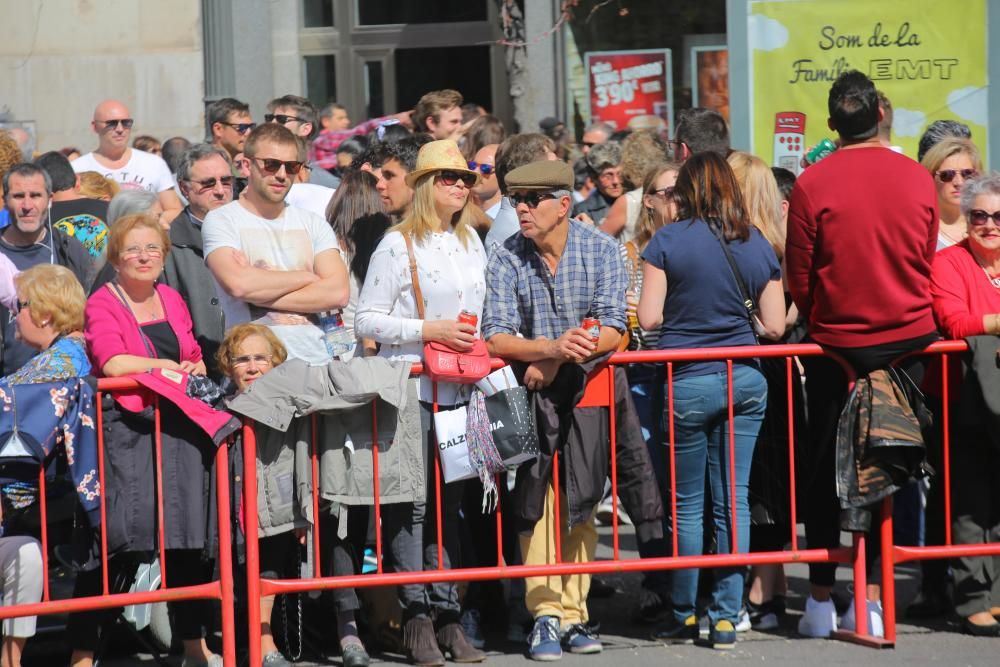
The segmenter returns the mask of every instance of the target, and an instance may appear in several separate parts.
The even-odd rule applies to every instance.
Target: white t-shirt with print
[[[314,257],[327,250],[339,248],[335,234],[329,224],[320,216],[300,208],[287,205],[281,217],[271,220],[262,218],[251,213],[237,200],[212,211],[206,216],[202,229],[205,258],[220,248],[231,248],[241,251],[252,266],[271,270],[292,271],[314,271]],[[268,315],[268,310],[234,298],[225,292],[217,281],[217,289],[228,327]]]
[[[132,148],[132,154],[128,162],[122,167],[115,169],[110,169],[101,164],[92,152],[81,156],[71,163],[75,173],[94,171],[115,182],[124,190],[142,190],[157,193],[173,189],[175,184],[173,177],[165,161],[158,156]]]

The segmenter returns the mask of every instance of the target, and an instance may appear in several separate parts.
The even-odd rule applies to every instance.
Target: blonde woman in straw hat
[[[406,176],[406,184],[415,191],[410,212],[400,223],[388,231],[372,257],[357,309],[354,327],[358,336],[375,340],[381,347],[378,355],[393,359],[421,362],[424,343],[438,341],[460,351],[471,351],[479,326],[456,321],[462,310],[481,315],[484,303],[486,252],[472,225],[474,204],[470,202],[470,189],[478,182],[479,174],[470,170],[454,140],[437,140],[420,147],[415,169]],[[460,607],[454,582],[399,586],[400,601],[403,608],[404,644],[414,665],[445,665],[443,650],[457,662],[481,662],[486,654],[471,646],[459,623]],[[385,505],[382,516],[383,528],[398,572],[437,569],[434,462],[435,450],[430,438],[432,385],[421,377],[419,391],[425,446],[426,502]],[[457,558],[459,510],[466,481],[442,485],[441,509],[445,568]],[[467,402],[466,386],[439,382],[437,390],[438,409],[447,409]],[[411,240],[423,308],[418,308],[410,268],[407,237]]]

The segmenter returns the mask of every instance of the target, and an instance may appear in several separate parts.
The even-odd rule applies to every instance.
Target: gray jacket
[[[312,522],[312,493],[311,462],[309,448],[309,420],[297,419],[287,433],[258,425],[256,432],[257,460],[257,499],[259,535],[265,537],[282,533],[297,527],[303,527]]]
[[[205,264],[201,229],[192,222],[189,208],[185,208],[183,212],[175,218],[170,228],[171,250],[165,262],[163,279],[166,284],[179,292],[187,304],[192,318],[194,335],[201,348],[210,375],[216,380],[220,379],[215,358],[216,352],[224,337],[225,327],[224,315],[215,290],[215,280]]]
[[[354,358],[347,362],[333,361],[325,366],[311,366],[301,360],[291,359],[267,373],[229,403],[230,409],[279,432],[291,432],[285,440],[298,450],[309,445],[310,435],[309,421],[301,418],[318,412],[321,498],[346,505],[370,505],[374,503],[372,431],[372,403],[377,411],[380,494],[380,503],[419,502],[425,498],[425,479],[420,411],[415,382],[409,379],[410,363],[390,361],[381,357]],[[295,481],[301,495],[307,489],[311,493],[311,477],[306,475]]]

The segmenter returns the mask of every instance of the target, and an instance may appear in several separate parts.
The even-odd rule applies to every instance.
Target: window
[[[384,105],[383,84],[383,76],[382,63],[379,61],[366,61],[364,65],[365,71],[365,90],[366,114],[369,119],[380,117],[385,115]]]
[[[335,101],[337,96],[335,59],[335,55],[318,55],[314,56],[304,56],[304,62],[306,86],[306,96],[317,108],[321,108],[330,102]]]
[[[463,96],[465,103],[477,103],[488,109],[492,109],[490,46],[468,46],[464,47],[451,47],[400,49],[395,52],[397,100],[400,109],[411,109],[423,94],[429,91],[449,88],[458,90]]]
[[[303,26],[307,28],[335,27],[332,0],[302,0],[303,8]]]
[[[425,23],[475,21],[488,21],[486,0],[437,0],[433,2],[424,2],[393,0],[356,0],[359,25],[376,25],[414,23]]]

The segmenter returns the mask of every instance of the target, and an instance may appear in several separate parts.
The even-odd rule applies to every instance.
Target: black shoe
[[[640,588],[637,604],[632,613],[632,622],[639,624],[652,624],[659,623],[665,620],[671,611],[671,605],[666,601],[662,595],[650,590],[644,588]]]
[[[615,588],[596,576],[592,576],[588,596],[588,598],[608,598],[612,596],[617,592]]]
[[[690,644],[699,638],[700,629],[698,620],[696,616],[692,615],[687,618],[683,623],[674,622],[657,630],[652,633],[652,639],[657,640],[665,644]]]
[[[368,667],[370,664],[370,658],[364,647],[359,644],[351,643],[342,648],[342,657],[343,667]]]
[[[905,617],[912,619],[929,619],[942,617],[948,612],[948,605],[944,595],[936,593],[930,593],[925,591],[921,591],[905,610]]]
[[[991,637],[993,638],[1000,637],[1000,623],[988,625],[979,625],[972,622],[967,618],[962,618],[962,628],[965,633],[977,637]]]

